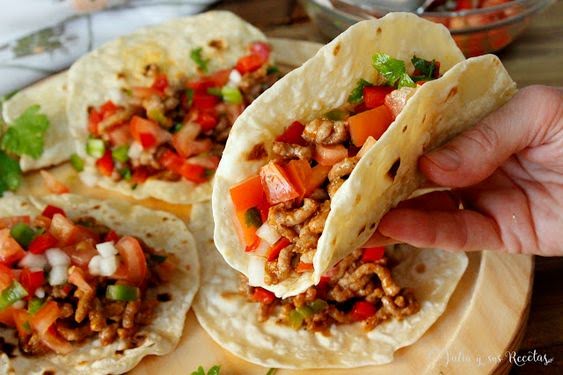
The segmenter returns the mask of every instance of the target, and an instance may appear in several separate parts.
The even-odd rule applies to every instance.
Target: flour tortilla
[[[46,371],[68,374],[88,374],[123,373],[136,366],[143,357],[149,355],[163,355],[172,351],[178,343],[183,330],[185,317],[199,286],[199,265],[195,241],[183,222],[168,213],[151,210],[121,202],[94,200],[75,195],[65,195],[34,198],[11,196],[0,199],[0,217],[16,215],[28,215],[37,216],[48,203],[63,208],[70,217],[90,216],[120,233],[136,236],[157,249],[163,249],[177,256],[179,263],[170,282],[156,288],[152,293],[156,294],[165,292],[171,295],[171,301],[159,304],[155,312],[155,318],[149,326],[142,327],[138,333],[146,336],[145,341],[137,348],[123,350],[123,342],[117,341],[103,348],[97,340],[88,342],[66,355],[51,354],[38,357],[26,357],[19,354],[14,358],[8,358],[6,354],[0,354],[0,373],[35,374],[42,374]],[[14,329],[0,328],[0,337],[14,344]]]
[[[28,108],[36,104],[40,105],[40,113],[45,114],[51,123],[44,137],[44,151],[37,160],[25,155],[19,158],[20,169],[25,172],[59,164],[69,159],[74,152],[74,143],[70,135],[66,113],[67,83],[67,74],[64,72],[45,79],[20,91],[3,104],[2,116],[9,125]]]
[[[238,119],[234,125],[221,162],[216,173],[213,197],[213,212],[216,224],[214,238],[217,247],[229,265],[249,277],[253,285],[263,287],[283,297],[299,294],[320,280],[321,275],[334,264],[365,242],[375,231],[380,218],[391,208],[408,197],[421,185],[423,178],[417,169],[417,160],[422,154],[439,146],[454,136],[472,126],[489,113],[504,104],[515,92],[515,85],[498,59],[493,54],[465,60],[445,27],[406,13],[394,13],[377,20],[370,20],[357,23],[320,50],[317,54],[302,66],[284,77],[252,104]],[[439,61],[445,76],[420,86],[391,126],[359,162],[351,175],[331,200],[331,210],[313,260],[314,272],[295,275],[277,285],[266,285],[262,277],[255,277],[260,264],[256,265],[257,257],[247,255],[237,234],[235,213],[228,189],[250,176],[255,175],[268,160],[247,161],[248,151],[262,142],[270,154],[273,142],[295,119],[305,123],[345,104],[349,94],[361,78],[374,82],[378,80],[377,73],[371,63],[374,53],[384,53],[407,62],[408,69],[413,69],[410,59],[414,55],[426,59]],[[387,173],[399,159],[400,165],[394,178]]]
[[[109,99],[118,105],[125,101],[126,95],[123,89],[133,86],[148,87],[153,81],[143,76],[142,72],[148,64],[155,63],[166,73],[171,84],[178,83],[182,77],[197,76],[197,65],[189,58],[191,49],[203,47],[203,57],[211,59],[208,66],[210,72],[232,67],[240,57],[246,54],[248,45],[254,41],[266,41],[265,36],[256,28],[229,12],[221,11],[214,11],[195,16],[177,19],[157,26],[144,28],[134,33],[106,44],[77,61],[69,70],[69,98],[67,102],[67,112],[71,126],[71,131],[76,143],[77,153],[86,160],[86,169],[81,175],[86,182],[94,181],[96,185],[139,199],[152,197],[172,203],[186,204],[210,199],[211,193],[211,183],[196,184],[186,181],[172,182],[150,179],[133,190],[128,182],[123,181],[116,183],[110,179],[99,174],[94,164],[95,160],[86,154],[85,145],[88,138],[87,126],[88,122],[88,107],[98,107]],[[221,40],[224,48],[220,49],[211,46],[209,42]]]
[[[202,284],[193,306],[197,319],[202,326],[217,343],[234,354],[250,362],[268,367],[283,368],[347,368],[388,363],[392,361],[394,351],[417,341],[445,310],[449,299],[466,268],[468,261],[465,253],[455,253],[432,249],[418,249],[404,245],[389,251],[402,261],[393,271],[393,276],[399,286],[412,288],[421,308],[419,312],[400,321],[394,320],[385,323],[366,333],[360,323],[331,327],[329,336],[304,330],[297,331],[287,326],[276,324],[275,319],[271,318],[263,323],[258,322],[259,304],[249,302],[241,295],[237,293],[240,280],[238,273],[227,265],[213,244],[213,221],[208,203],[193,206],[189,226],[196,239],[202,265]]]

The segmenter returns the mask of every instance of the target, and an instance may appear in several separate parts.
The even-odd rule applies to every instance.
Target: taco
[[[46,129],[41,132],[42,144],[41,150],[35,155],[22,154],[19,160],[21,170],[25,172],[59,164],[69,159],[74,151],[74,144],[68,130],[68,123],[66,115],[66,73],[60,73],[39,82],[18,92],[2,104],[2,116],[7,125],[18,126],[26,126],[38,116],[45,116],[44,122],[47,123]],[[27,143],[37,140],[31,138],[37,137],[35,133],[26,134],[26,138],[22,138],[20,142]],[[29,118],[29,110],[37,107],[35,118]],[[28,116],[22,121],[20,116],[25,115],[27,111]]]
[[[305,64],[284,77],[258,99],[236,120],[216,175],[212,201],[215,221],[215,243],[229,265],[247,276],[251,285],[266,288],[280,298],[301,294],[310,286],[319,283],[323,274],[335,264],[364,243],[374,232],[380,219],[386,211],[411,195],[424,181],[417,169],[418,158],[474,124],[507,101],[515,91],[515,86],[498,59],[491,55],[465,60],[445,28],[407,13],[398,13],[356,24],[323,48]]]
[[[172,215],[120,202],[104,202],[71,195],[31,198],[13,196],[0,199],[0,345],[0,372],[29,374],[60,373],[84,374],[99,373],[122,373],[131,369],[145,356],[153,354],[162,355],[172,351],[180,339],[186,314],[199,285],[199,265],[194,240],[183,223]]]
[[[248,286],[244,277],[227,265],[213,244],[213,220],[209,205],[199,204],[193,207],[190,227],[196,239],[202,265],[202,283],[193,305],[199,323],[219,345],[245,360],[267,367],[286,368],[347,368],[386,363],[392,361],[394,351],[417,341],[444,311],[450,298],[468,263],[466,255],[433,249],[418,249],[403,245],[388,248],[356,250],[342,260],[322,278],[319,284],[296,296],[282,299],[262,288]]]
[[[196,16],[174,20],[154,27],[148,27],[104,45],[76,62],[69,70],[69,93],[67,111],[78,154],[87,161],[81,176],[87,185],[96,185],[140,199],[152,197],[173,203],[190,203],[209,199],[211,194],[211,180],[220,158],[232,124],[245,107],[278,78],[279,71],[271,64],[270,47],[262,33],[233,14],[226,12],[210,12]]]

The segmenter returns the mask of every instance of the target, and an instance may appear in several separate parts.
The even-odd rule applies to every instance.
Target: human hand
[[[548,256],[563,255],[563,244],[560,239],[563,232],[563,96],[560,90],[544,86],[530,86],[521,90],[505,105],[485,118],[474,128],[463,133],[441,148],[421,157],[419,161],[419,168],[429,181],[439,186],[452,188],[451,191],[435,192],[406,201],[387,213],[380,222],[377,233],[368,242],[368,246],[382,245],[391,242],[405,242],[418,247],[431,247],[462,251],[485,250],[501,250],[513,253],[535,254]],[[456,198],[462,199],[464,209],[459,209],[459,202]]]

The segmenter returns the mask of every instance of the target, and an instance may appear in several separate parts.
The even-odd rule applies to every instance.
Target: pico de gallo
[[[347,103],[305,124],[295,120],[273,143],[270,161],[260,169],[258,173],[230,188],[230,195],[235,209],[240,238],[245,245],[247,254],[252,257],[250,274],[260,275],[267,285],[277,284],[296,274],[313,271],[313,258],[329,212],[331,199],[352,172],[362,156],[372,147],[398,115],[420,84],[440,77],[440,62],[429,61],[413,56],[411,62],[415,69],[408,75],[405,62],[383,54],[375,54],[373,58],[373,66],[378,72],[379,82],[371,82],[361,79],[350,94]],[[262,280],[251,280],[252,285],[261,284]]]
[[[365,330],[369,331],[382,323],[391,319],[400,320],[419,311],[420,306],[411,289],[400,287],[393,278],[391,272],[397,261],[386,255],[383,247],[358,249],[342,260],[323,276],[319,284],[296,296],[283,299],[278,298],[271,292],[259,287],[248,286],[248,280],[243,277],[241,284],[241,291],[250,302],[260,303],[258,318],[260,322],[273,318],[279,323],[297,329],[304,329],[310,332],[328,332],[332,325],[350,324],[361,322]]]
[[[132,87],[128,92],[128,101],[119,105],[108,101],[98,107],[89,108],[88,139],[85,152],[95,160],[95,165],[99,173],[116,181],[128,181],[133,188],[151,178],[168,181],[184,180],[197,184],[209,181],[217,167],[231,127],[244,108],[279,78],[279,70],[269,63],[271,48],[266,42],[253,42],[248,49],[248,53],[240,58],[234,67],[207,74],[208,61],[202,54],[202,48],[192,49],[190,56],[198,66],[199,75],[185,80],[180,85],[172,85],[164,72],[155,64],[147,65],[144,75],[154,80],[150,87]]]
[[[138,238],[120,234],[90,217],[69,218],[61,207],[47,206],[41,214],[34,218],[27,216],[0,218],[0,325],[15,328],[21,353],[28,355],[40,355],[52,352],[63,354],[69,353],[79,344],[95,339],[105,346],[119,339],[129,347],[140,346],[143,338],[138,332],[140,327],[150,324],[156,308],[160,302],[158,295],[147,295],[151,289],[168,281],[175,268],[173,256],[152,248]]]

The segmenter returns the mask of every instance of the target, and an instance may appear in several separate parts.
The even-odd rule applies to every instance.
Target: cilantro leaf
[[[214,365],[216,366],[211,367],[208,371],[207,375],[219,375],[220,373],[220,366],[218,365]]]
[[[353,89],[348,98],[348,102],[352,104],[359,104],[363,102],[363,91],[364,87],[368,86],[372,86],[372,84],[364,79],[360,79],[357,83],[356,87]]]
[[[205,371],[202,366],[199,366],[197,370],[191,373],[191,375],[205,375]]]
[[[439,73],[439,64],[434,60],[430,61],[419,58],[415,55],[411,60],[415,69],[415,74],[416,74],[413,78],[415,81],[428,80],[434,79]]]
[[[408,87],[415,87],[416,85],[406,72],[406,67],[404,61],[393,58],[385,54],[375,54],[372,58],[372,63],[374,67],[386,80],[388,84],[399,88],[407,86]]]
[[[21,185],[22,179],[22,174],[19,165],[17,161],[10,158],[7,154],[0,150],[0,196],[2,196],[3,192],[9,190],[14,191]]]
[[[43,152],[44,142],[44,135],[50,125],[48,118],[43,114],[39,113],[40,109],[40,105],[32,105],[23,112],[20,116],[15,119],[2,138],[0,145],[4,150],[20,156],[27,155],[37,160]]]
[[[211,59],[205,59],[202,57],[202,53],[203,49],[201,47],[197,47],[199,48],[192,49],[190,53],[190,58],[196,63],[199,68],[203,73],[207,73],[208,68],[207,66],[210,60]]]
[[[267,375],[272,375],[276,374],[276,373],[278,369],[276,368],[270,368],[266,374]]]

